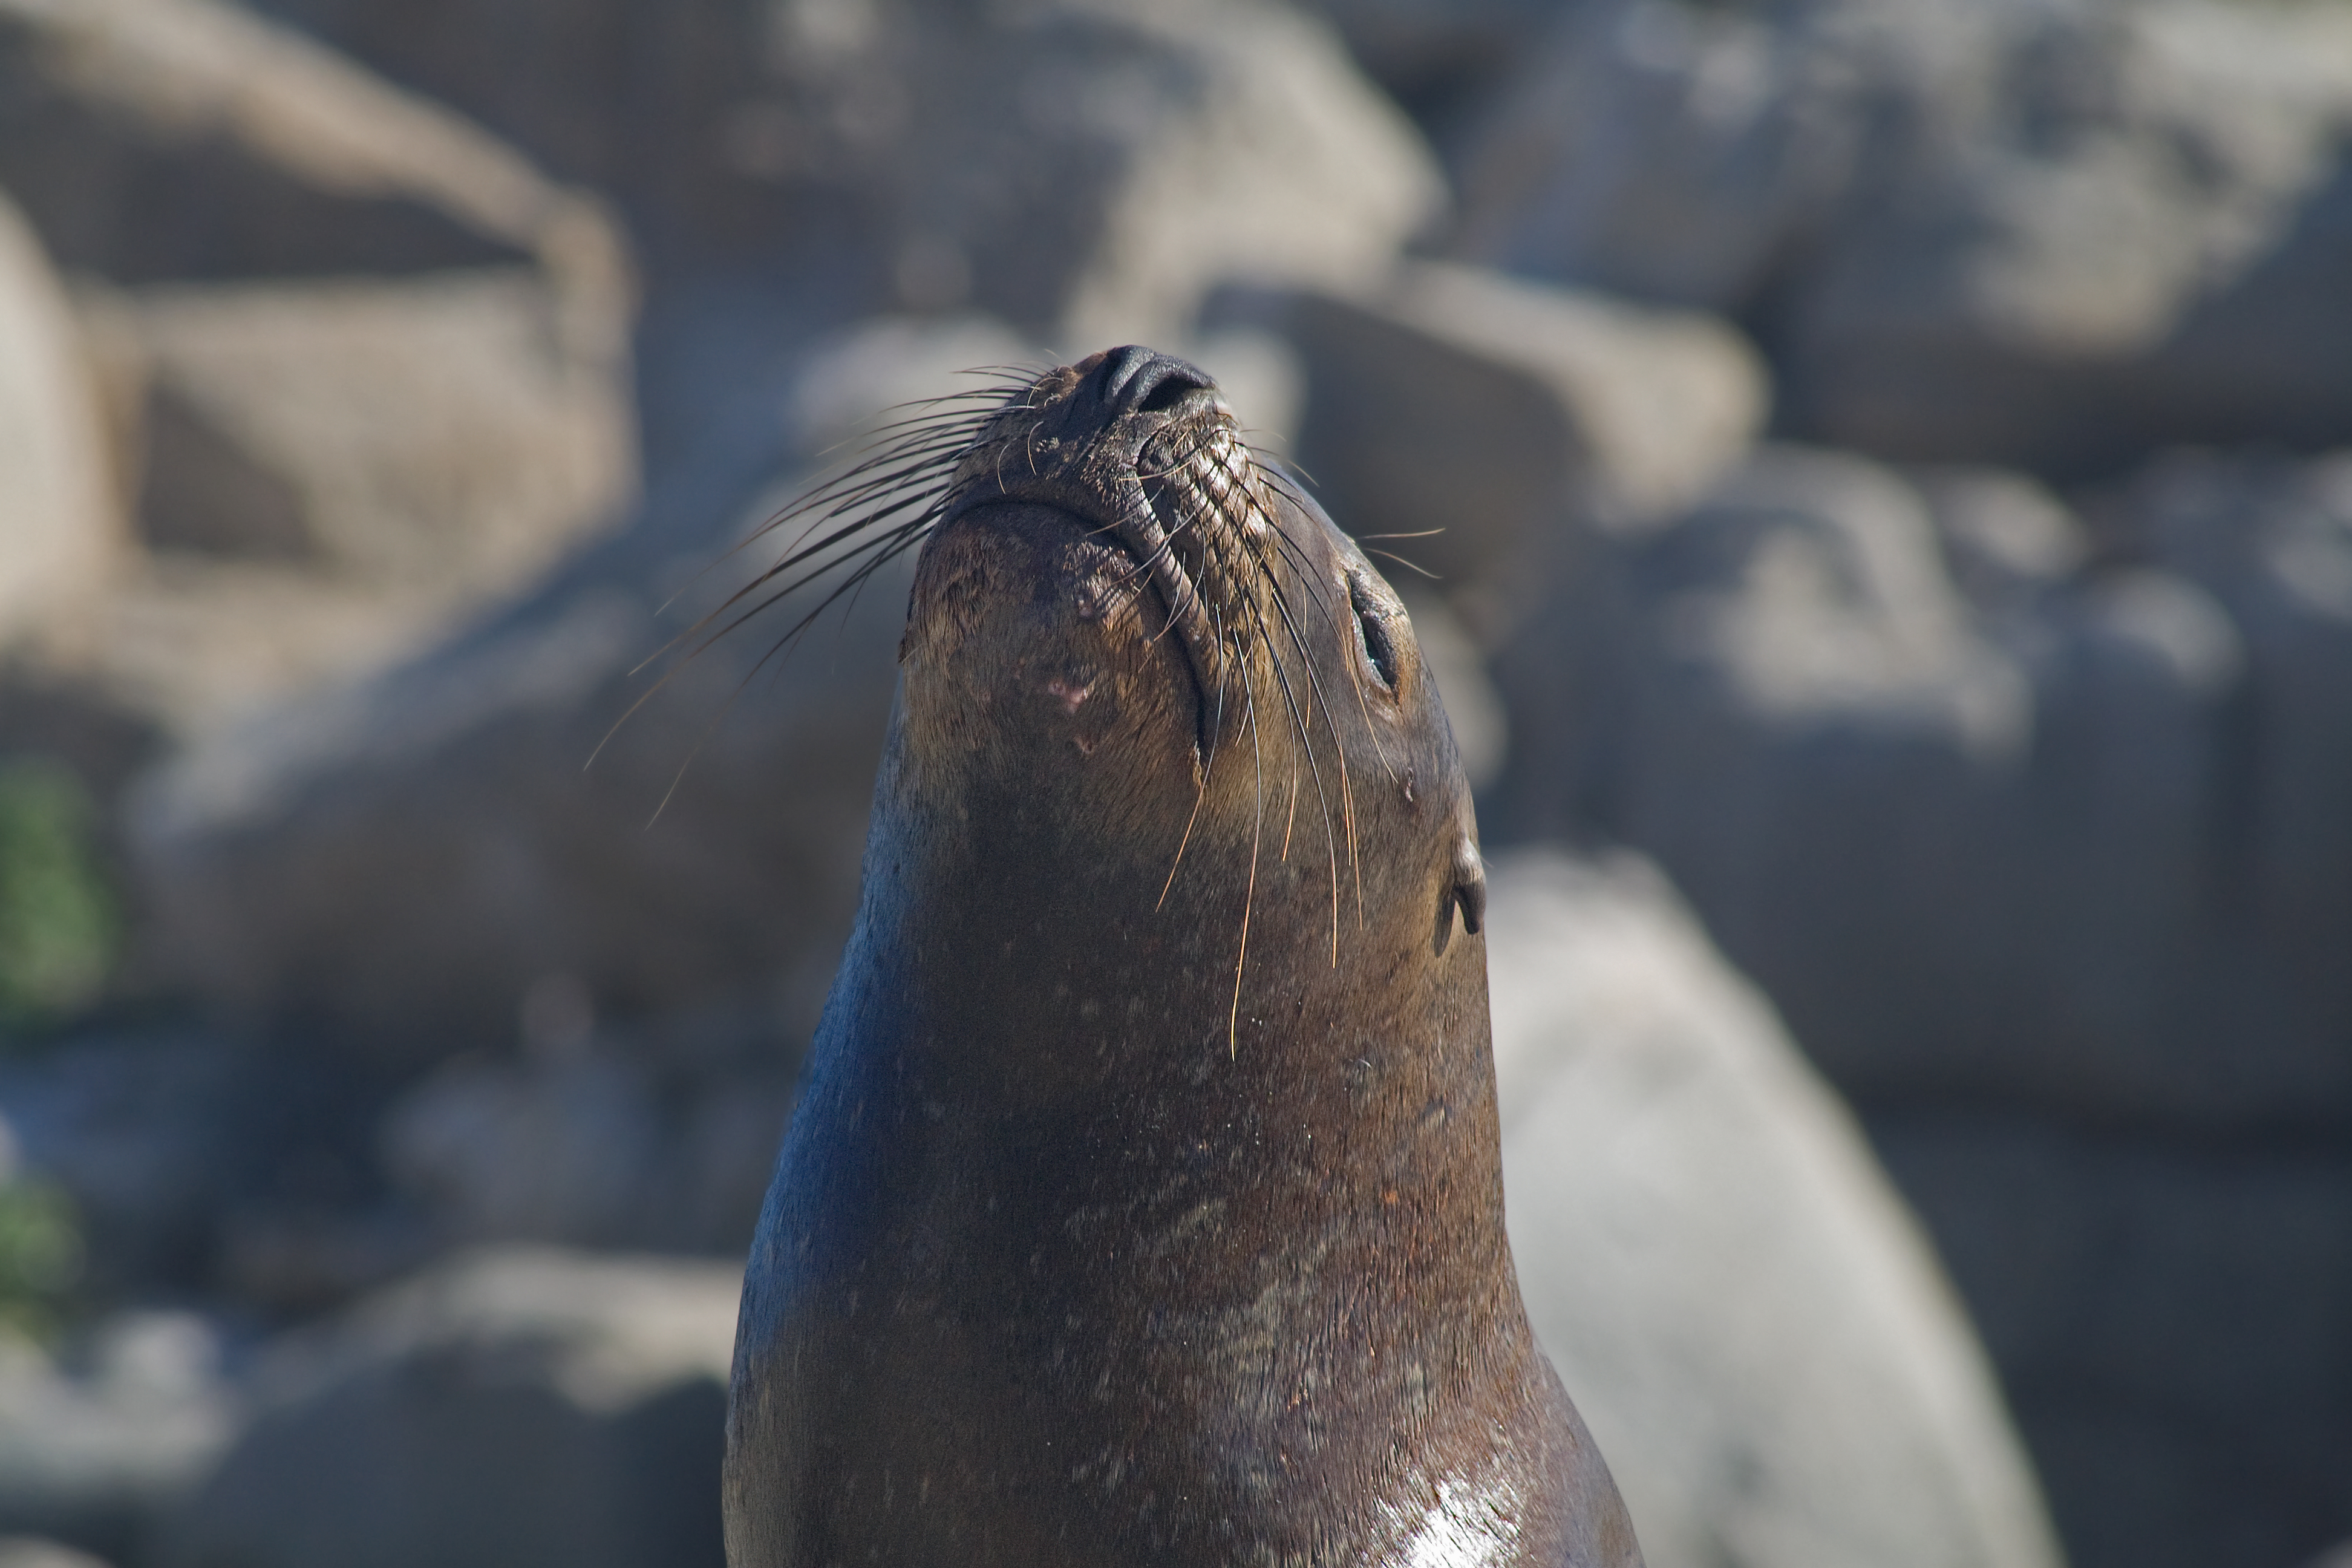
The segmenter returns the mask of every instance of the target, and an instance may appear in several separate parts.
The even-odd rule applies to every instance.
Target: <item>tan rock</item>
[[[26,210],[88,278],[75,289],[82,343],[98,374],[115,485],[133,520],[128,555],[106,595],[58,621],[26,683],[184,735],[289,691],[381,668],[528,579],[624,509],[636,486],[629,347],[633,285],[624,242],[593,199],[545,179],[518,153],[447,110],[398,89],[298,34],[210,0],[99,0],[71,6],[0,0],[0,69],[28,128],[0,153],[0,174],[22,184]]]
[[[1769,390],[1756,354],[1728,324],[1695,313],[1657,310],[1447,264],[1413,264],[1368,295],[1309,294],[1296,306],[1294,332],[1308,371],[1308,395],[1299,458],[1338,515],[1360,535],[1440,533],[1388,546],[1458,586],[1496,574],[1556,525],[1569,506],[1603,516],[1649,517],[1689,501],[1745,450],[1763,421]]]
[[[100,394],[66,295],[34,234],[14,205],[0,195],[0,641],[21,637],[27,627],[89,600],[119,561],[122,533]]]

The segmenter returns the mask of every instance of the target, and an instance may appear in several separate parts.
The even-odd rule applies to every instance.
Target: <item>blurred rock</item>
[[[883,327],[847,338],[786,384],[740,401],[698,465],[656,492],[628,532],[581,556],[532,595],[424,659],[372,682],[292,703],[184,752],[142,785],[133,807],[134,869],[151,913],[148,963],[163,984],[243,1016],[329,1026],[389,1061],[417,1066],[470,1046],[509,1047],[527,994],[551,977],[576,976],[594,1016],[626,1019],[694,1003],[756,1005],[785,1040],[813,1023],[846,931],[904,613],[905,563],[878,577],[784,657],[776,647],[796,617],[781,610],[676,667],[661,688],[637,668],[777,557],[775,539],[729,553],[802,486],[813,454],[855,434],[877,408],[976,383],[959,371],[1025,359],[1031,351],[996,327]]]
[[[1948,6],[1923,0],[1810,0],[1759,10],[1655,0],[1604,0],[1572,9],[1464,161],[1459,254],[1536,275],[1732,313],[1777,348],[1790,430],[1904,458],[1996,460],[2071,474],[2112,468],[2161,442],[2256,438],[2321,447],[2352,432],[2352,301],[2336,283],[2352,264],[2352,17],[2332,4],[2066,4]]]
[[[1644,533],[1586,533],[1546,616],[1526,621],[1498,663],[1514,752],[1483,812],[1489,844],[1561,833],[1623,841],[1658,858],[1728,955],[1770,995],[1811,1058],[1890,1139],[1946,1116],[1964,1128],[1925,1159],[1888,1147],[1982,1318],[2080,1565],[2284,1562],[2352,1525],[2335,1480],[2352,1436],[2352,1404],[2335,1384],[2337,1247],[2319,1241],[2346,1177],[2340,1145],[2352,1119],[2352,462],[2171,454],[2073,511],[2019,477],[1942,468],[1906,476],[1847,457],[1769,447],[1691,512]],[[2023,1298],[2049,1326],[2041,1349],[2001,1326]],[[2011,1160],[2013,1122],[2047,1144],[2027,1168]]]
[[[634,484],[627,397],[611,365],[583,365],[562,352],[555,297],[526,270],[513,269],[395,281],[190,285],[152,288],[121,305],[144,352],[149,377],[141,529],[150,548],[179,556],[116,605],[103,640],[116,677],[158,693],[174,711],[214,710],[405,652],[458,611],[510,592],[617,510]]]
[[[822,211],[823,195],[843,196],[842,180],[824,177],[848,144],[888,132],[910,110],[903,100],[875,101],[860,115],[848,101],[838,115],[796,114],[771,82],[781,58],[813,75],[854,70],[890,12],[866,0],[791,0],[776,5],[730,0],[676,0],[650,11],[628,0],[480,0],[471,5],[426,7],[359,0],[262,0],[255,8],[296,25],[400,83],[456,107],[568,180],[596,187],[617,198],[656,268],[694,260],[745,267],[772,264],[801,226],[828,216],[836,232],[856,215],[850,202]],[[838,85],[845,101],[859,80]]]
[[[31,623],[65,609],[84,608],[99,590],[121,544],[120,502],[113,490],[102,409],[65,292],[51,271],[37,237],[5,197],[0,195],[0,544],[9,565],[0,579],[0,640],[14,640]]]
[[[1288,312],[1309,382],[1297,457],[1334,515],[1359,536],[1403,535],[1388,548],[1437,574],[1450,590],[1484,586],[1524,568],[1569,506],[1642,517],[1688,503],[1744,450],[1762,421],[1768,394],[1760,365],[1734,330],[1697,315],[1640,309],[1456,267],[1418,263],[1399,273],[1384,289],[1355,298],[1307,293]]]
[[[1438,172],[1406,121],[1358,79],[1327,29],[1279,8],[1201,0],[1166,7],[1064,3],[1021,20],[974,26],[927,16],[903,90],[923,107],[877,176],[888,204],[892,263],[901,302],[923,310],[972,303],[1081,353],[1129,340],[1165,340],[1183,331],[1210,286],[1223,279],[1349,286],[1374,279],[1443,199]]]
[[[39,656],[11,680],[43,703],[112,710],[127,723],[190,733],[265,697],[382,665],[533,574],[624,505],[635,480],[627,350],[632,289],[622,239],[591,199],[550,184],[489,136],[242,10],[196,0],[110,0],[68,7],[0,3],[0,175],[63,266],[95,276],[79,289],[78,374],[101,385],[113,447],[111,483],[131,505],[136,550],[102,599],[53,605]]]
[[[1307,0],[1306,6],[1336,26],[1362,68],[1425,125],[1446,127],[1469,111],[1538,44],[1559,6],[1553,0]]]
[[[2338,1141],[2202,1142],[2144,1133],[2100,1135],[2015,1110],[1950,1108],[1875,1115],[1874,1141],[1936,1235],[2005,1379],[2078,1563],[2191,1565],[2295,1563],[2352,1527],[2352,1364],[2342,1326],[2352,1318],[2352,1163]]]
[[[2210,1127],[2352,1120],[2352,979],[2324,955],[2352,941],[2352,836],[2327,802],[2352,798],[2352,742],[2340,694],[2352,689],[2352,618],[2326,587],[2352,559],[2352,502],[2342,459],[2305,466],[2182,461],[2153,467],[2101,521],[2109,545],[2077,567],[2084,535],[2048,497],[1982,476],[1929,475],[1923,490],[1855,458],[1769,448],[1691,513],[1652,535],[1597,545],[1565,591],[1564,612],[1528,625],[1503,664],[1517,749],[1488,819],[1498,837],[1601,831],[1655,854],[1736,962],[1759,979],[1833,1080],[1869,1101],[1921,1095],[1990,1095],[2097,1117],[2155,1117]],[[1948,561],[1987,597],[1974,604],[1951,585]],[[2011,564],[1997,567],[1986,542],[2006,528]]]
[[[1407,121],[1360,79],[1330,30],[1284,7],[1199,0],[1149,8],[1092,0],[976,8],[926,0],[782,0],[771,5],[665,7],[658,26],[617,0],[593,6],[520,0],[442,11],[421,24],[414,6],[333,0],[272,0],[272,8],[485,118],[565,172],[617,191],[649,236],[666,278],[688,279],[810,243],[811,228],[846,257],[801,267],[807,275],[849,271],[886,280],[881,299],[849,299],[853,309],[986,310],[1076,354],[1131,339],[1163,341],[1184,330],[1203,290],[1227,275],[1339,286],[1374,277],[1442,200],[1441,176]]]
[[[512,1249],[467,1255],[364,1303],[334,1323],[306,1331],[269,1352],[256,1377],[257,1413],[215,1473],[163,1530],[159,1561],[189,1568],[410,1568],[414,1564],[661,1568],[722,1563],[718,1475],[740,1267]]]
[[[1982,1354],[1924,1241],[1835,1098],[1808,1070],[1763,1002],[1721,963],[1654,871],[1629,857],[1594,862],[1535,849],[1492,865],[1487,949],[1512,1244],[1531,1319],[1623,1489],[1652,1568],[1887,1568],[1895,1564],[2054,1566],[2062,1560]]]
[[[218,1348],[209,1326],[188,1314],[145,1312],[119,1316],[96,1329],[77,1369],[68,1373],[19,1341],[0,1342],[0,1531],[48,1536],[125,1562],[141,1555],[158,1516],[201,1480],[233,1436],[237,1411],[219,1376]]]
[[[738,1255],[748,1247],[793,1100],[799,1041],[778,1042],[772,1024],[745,1034],[738,1048],[717,1059],[681,1060],[679,1053],[602,1037],[560,1052],[541,1050],[520,1061],[459,1058],[438,1068],[391,1107],[381,1135],[394,1185],[438,1224],[445,1238],[470,1242],[531,1239],[582,1245]]]
[[[102,1560],[54,1541],[30,1536],[0,1536],[0,1568],[109,1568]]]
[[[583,287],[610,287],[612,236],[577,195],[549,185],[513,153],[451,114],[404,93],[295,35],[214,0],[89,0],[71,7],[10,0],[0,7],[0,71],[5,72],[8,134],[0,137],[0,180],[26,209],[62,264],[128,284],[269,274],[401,273],[523,261],[543,253],[569,266]]]
[[[1507,715],[1488,672],[1481,646],[1451,600],[1432,592],[1403,570],[1391,570],[1385,574],[1396,587],[1396,579],[1404,579],[1398,594],[1407,607],[1420,657],[1438,687],[1465,777],[1475,790],[1483,790],[1495,780],[1508,752]]]

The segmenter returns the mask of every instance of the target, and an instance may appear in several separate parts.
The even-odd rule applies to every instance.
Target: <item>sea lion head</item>
[[[1437,691],[1400,600],[1380,574],[1288,472],[1248,446],[1214,381],[1183,359],[1129,345],[1045,372],[959,420],[916,422],[902,447],[932,453],[929,468],[901,458],[893,498],[933,480],[901,658],[903,748],[919,776],[908,781],[963,832],[1035,823],[1073,857],[1160,857],[1170,889],[1188,880],[1185,863],[1227,862],[1261,910],[1316,884],[1327,946],[1377,901],[1394,919],[1406,913],[1442,953],[1457,921],[1476,931],[1485,897],[1468,789]]]

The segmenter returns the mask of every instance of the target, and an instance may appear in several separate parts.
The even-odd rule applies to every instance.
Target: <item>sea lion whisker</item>
[[[583,762],[583,772],[592,767],[607,745],[644,706],[690,663],[725,636],[821,576],[866,554],[869,560],[857,577],[919,542],[932,518],[906,524],[851,552],[822,564],[764,598],[724,626],[705,635],[711,624],[790,567],[790,561],[768,569],[730,595],[724,602],[667,641],[627,672],[633,678],[657,661],[678,653],[682,644],[694,643],[615,719]],[[665,804],[684,776],[684,763],[663,799]],[[821,603],[810,615],[819,614],[838,597],[838,591]],[[778,650],[772,647],[753,668],[753,674]],[[701,743],[699,740],[686,759],[689,763]],[[721,715],[732,709],[732,695]]]
[[[1211,776],[1223,739],[1224,714],[1229,679],[1224,647],[1224,634],[1222,607],[1211,606],[1208,611],[1213,629],[1213,646],[1216,655],[1215,684],[1216,695],[1213,721],[1209,728],[1207,753],[1202,765],[1203,778]]]
[[[970,438],[960,432],[918,445],[897,447],[836,476],[777,514],[751,537],[757,538],[794,519],[821,511],[835,516],[872,496],[892,490],[926,473],[937,472],[944,483],[952,470],[950,459],[970,449]]]
[[[1266,642],[1315,779],[1319,810],[1325,829],[1331,885],[1332,932],[1330,963],[1337,967],[1339,909],[1339,846],[1332,833],[1330,806],[1318,761],[1276,648],[1269,637]],[[1344,810],[1353,807],[1344,748],[1338,745],[1338,731],[1321,690],[1313,660],[1290,617],[1279,582],[1275,582],[1272,597],[1286,624],[1317,703],[1323,708],[1332,732],[1334,756],[1339,769]],[[1358,868],[1358,889],[1360,907],[1360,871]],[[1353,862],[1353,841],[1350,837],[1350,858]]]
[[[904,422],[901,435],[868,432],[863,458],[824,479],[785,510],[784,516],[819,503],[851,480],[876,468],[900,461],[911,452],[947,448],[960,451],[972,444],[1000,414],[995,408],[955,413]],[[852,436],[818,455],[822,458],[848,446],[859,438]]]
[[[896,540],[887,550],[868,553],[861,564],[756,660],[688,750],[646,826],[648,829],[657,823],[711,735],[732,711],[754,679],[774,659],[780,675],[782,660],[777,658],[790,648],[845,592],[850,595],[853,607],[863,584],[887,561],[920,542],[918,534]],[[778,591],[696,649],[689,658],[707,648],[712,641],[805,585],[810,579],[804,578]],[[630,716],[685,665],[682,660],[630,705],[596,749],[598,752]]]
[[[1245,662],[1242,669],[1244,711],[1252,742],[1255,771],[1254,817],[1250,859],[1237,952],[1232,1005],[1229,1015],[1229,1060],[1238,1061],[1237,1026],[1260,853],[1263,825],[1263,762],[1255,706],[1254,689]]]
[[[1382,550],[1373,549],[1366,552],[1395,563],[1413,572],[1431,582],[1441,582],[1444,580],[1442,576],[1397,553]]]
[[[888,559],[919,540],[936,519],[935,513],[929,512],[881,533],[867,533],[860,527],[845,528],[774,564],[730,595],[727,599],[685,631],[671,644],[698,636],[748,598],[770,589],[780,579],[788,579],[749,610],[743,612],[701,639],[687,657],[696,657],[769,606],[862,557],[871,560],[877,552],[888,552],[881,558]],[[827,558],[824,554],[834,544],[859,540],[855,548],[843,554]]]
[[[997,382],[987,386],[961,390],[928,398],[914,399],[886,406],[877,417],[911,410],[925,411],[899,419],[888,420],[855,431],[823,450],[828,453],[861,441],[872,442],[894,431],[942,419],[974,420],[975,428],[1019,405],[1008,403],[1011,396],[1026,395],[1027,387]],[[967,403],[980,405],[974,411],[967,411],[952,406]]]
[[[845,499],[839,487],[878,464],[899,461],[909,454],[896,446],[892,448],[824,483],[768,518],[719,556],[704,564],[688,582],[663,600],[656,608],[656,616],[666,615],[683,595],[719,567],[777,529],[833,501]],[[935,458],[857,487],[861,490],[897,487],[926,468],[940,466]],[[970,420],[958,421],[963,428],[943,437],[938,445],[941,455],[961,450],[969,444]],[[675,639],[631,671],[632,675],[674,647]],[[845,507],[835,505],[827,516],[839,515]],[[869,523],[887,512],[867,519]]]
[[[881,566],[920,542],[936,519],[935,513],[928,513],[880,534],[869,536],[844,554],[811,563],[829,540],[777,564],[741,587],[670,645],[704,632],[712,623],[803,563],[809,568],[773,589],[716,629],[708,631],[686,655],[687,661],[698,657],[717,642],[776,605],[837,571],[848,571],[848,577],[824,596],[761,662],[797,637],[809,623]]]
[[[1295,827],[1299,782],[1298,771],[1294,766],[1291,775],[1289,797],[1283,844],[1278,858],[1283,863],[1287,864],[1288,851]]]
[[[1196,789],[1195,800],[1180,841],[1179,847],[1155,906],[1155,913],[1163,908],[1184,855],[1207,794],[1207,781],[1204,773]]]

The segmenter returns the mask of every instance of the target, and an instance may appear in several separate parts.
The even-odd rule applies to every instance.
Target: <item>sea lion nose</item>
[[[1083,394],[1092,400],[1106,421],[1126,414],[1171,411],[1193,392],[1215,392],[1215,382],[1205,373],[1181,359],[1132,343],[1106,353],[1089,375]]]

